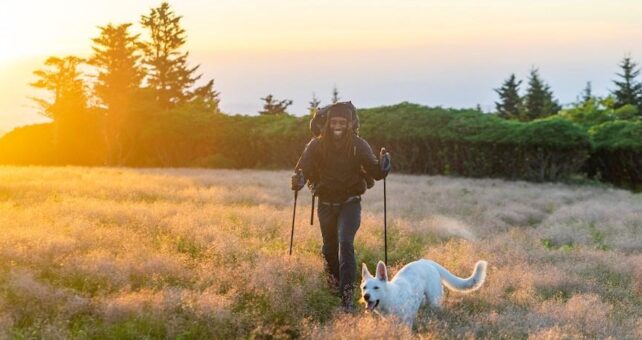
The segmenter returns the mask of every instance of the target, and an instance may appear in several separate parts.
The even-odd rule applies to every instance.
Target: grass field
[[[414,331],[371,315],[342,315],[338,301],[325,286],[318,221],[310,227],[310,195],[300,194],[293,257],[287,257],[292,209],[288,172],[226,170],[0,167],[0,338],[228,338],[232,337],[371,338],[381,337],[460,338],[642,338],[642,195],[600,186],[582,186],[423,176],[392,175],[388,180],[389,256],[393,274],[405,263],[422,257],[436,260],[459,276],[468,276],[479,258],[489,261],[487,281],[480,290],[468,295],[448,293],[443,311],[421,310]],[[383,206],[382,183],[364,195],[362,223],[356,239],[357,259],[372,267],[383,256]]]

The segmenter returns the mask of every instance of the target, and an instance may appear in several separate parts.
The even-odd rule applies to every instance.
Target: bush
[[[434,108],[404,102],[397,105],[358,110],[362,122],[360,134],[376,148],[386,146],[393,156],[395,172],[457,175],[475,177],[493,177],[534,180],[556,180],[568,177],[579,171],[589,152],[589,136],[581,126],[564,119],[550,118],[526,122],[508,121],[473,110]],[[239,168],[293,168],[311,136],[308,126],[308,118],[285,115],[271,116],[232,116],[209,113],[197,102],[187,104],[168,111],[147,114],[146,123],[142,125],[125,166],[160,166],[183,167],[193,166]],[[30,149],[23,152],[34,156],[21,162],[35,164],[49,164],[49,154]],[[26,139],[46,138],[47,129]],[[7,156],[3,162],[10,162],[20,159],[15,153]],[[97,150],[92,154],[98,159],[106,159],[104,152]],[[10,134],[1,139],[4,143],[11,138]],[[16,142],[10,148],[17,149]],[[36,143],[47,146],[45,142]]]
[[[605,123],[593,127],[589,130],[593,143],[593,151],[586,165],[586,170],[589,176],[613,183],[616,185],[633,189],[638,190],[642,188],[642,121],[617,120]]]
[[[361,133],[376,147],[385,145],[394,155],[395,169],[403,172],[437,174],[452,174],[474,177],[498,177],[514,179],[545,180],[555,180],[567,177],[578,171],[588,156],[589,144],[588,134],[578,125],[563,119],[549,118],[526,123],[504,120],[492,115],[487,115],[471,110],[460,110],[424,107],[416,104],[402,103],[398,105],[364,110],[359,113],[363,122]]]
[[[35,124],[17,128],[6,134],[0,138],[0,164],[27,165],[64,165],[68,164],[83,165],[101,165],[103,161],[104,144],[97,127],[97,121],[88,119],[82,129],[63,129],[52,123]]]

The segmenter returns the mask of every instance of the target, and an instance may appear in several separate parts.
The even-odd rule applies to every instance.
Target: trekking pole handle
[[[297,169],[295,172],[295,177],[294,175],[293,178],[296,177],[297,182],[296,184],[298,188],[296,191],[298,191],[302,189],[305,184],[305,178],[303,175],[302,169]],[[294,179],[292,184],[294,185]],[[293,190],[294,190],[294,186],[293,185]]]

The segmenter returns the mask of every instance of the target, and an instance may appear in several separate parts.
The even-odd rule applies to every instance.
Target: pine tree
[[[639,108],[638,113],[642,112],[642,83],[638,82],[636,79],[640,72],[637,63],[631,61],[630,57],[625,57],[619,65],[623,72],[616,75],[622,79],[619,81],[614,81],[617,88],[611,93],[615,96],[615,108],[618,108],[628,104],[631,105],[635,105]]]
[[[220,103],[219,92],[214,90],[214,81],[212,78],[206,85],[196,88],[192,93],[190,100],[198,100],[202,101],[206,108],[209,113],[220,113],[219,104]]]
[[[561,108],[557,101],[554,99],[553,94],[548,84],[547,84],[541,79],[537,68],[533,68],[530,73],[527,92],[524,98],[525,104],[526,114],[524,118],[527,120],[531,120],[546,117],[557,113]]]
[[[333,104],[338,103],[340,99],[338,90],[336,86],[336,84],[333,88],[331,102]]]
[[[98,69],[97,82],[95,86],[95,91],[102,104],[106,106],[110,114],[123,114],[128,108],[135,92],[139,89],[144,73],[140,64],[141,54],[141,45],[138,41],[138,35],[129,35],[128,28],[132,25],[128,23],[115,26],[111,24],[100,27],[101,32],[99,37],[92,39],[94,43],[92,47],[94,53],[87,62]]]
[[[81,74],[78,70],[79,65],[84,62],[83,59],[73,56],[69,56],[61,58],[51,56],[45,61],[45,65],[54,69],[41,69],[33,72],[39,79],[29,85],[36,88],[50,91],[54,101],[40,98],[32,98],[42,109],[41,114],[51,119],[56,123],[62,121],[72,120],[76,117],[85,113],[87,106],[86,88]]]
[[[578,100],[579,104],[584,105],[589,103],[594,99],[592,91],[592,85],[590,81],[588,81],[585,87],[580,95]]]
[[[140,60],[142,56],[141,44],[138,40],[138,35],[130,35],[128,31],[131,24],[111,25],[100,27],[101,32],[99,37],[92,39],[94,43],[93,49],[94,53],[88,63],[98,69],[97,80],[95,87],[95,93],[101,104],[105,106],[104,133],[107,148],[108,164],[122,164],[125,158],[126,140],[132,135],[131,130],[135,129],[136,119],[133,114],[137,94],[139,94],[141,82],[144,76],[144,72],[140,64]]]
[[[44,64],[50,69],[41,69],[33,72],[39,79],[29,84],[35,88],[49,91],[51,100],[40,98],[31,98],[41,106],[41,114],[52,119],[54,128],[53,143],[59,161],[66,163],[72,163],[77,159],[80,139],[88,128],[88,117],[86,88],[83,76],[77,69],[85,60],[74,56],[68,56],[63,58],[49,57]]]
[[[314,92],[313,91],[312,99],[309,103],[309,108],[308,106],[309,114],[312,118],[317,111],[320,105],[320,101],[316,96]]]
[[[213,90],[213,80],[193,91],[189,90],[202,75],[194,75],[200,65],[191,68],[186,64],[189,53],[180,51],[186,41],[185,32],[180,23],[182,16],[177,16],[170,8],[168,2],[163,2],[159,7],[151,9],[149,15],[140,17],[142,26],[148,29],[150,38],[145,44],[145,55],[143,61],[147,68],[147,83],[156,92],[156,99],[162,108],[169,109],[180,103],[200,98],[206,101],[214,110],[218,112],[218,93]]]
[[[548,108],[547,112],[548,112],[547,116],[558,114],[562,109],[562,107],[558,100],[555,98],[552,90],[548,84],[546,84],[544,90],[545,88],[546,97],[547,101],[547,105],[546,107]]]
[[[270,94],[265,97],[259,99],[264,100],[263,110],[259,111],[259,114],[264,115],[279,115],[286,114],[287,107],[293,103],[292,100],[277,100]]]
[[[515,75],[512,74],[503,84],[501,88],[493,90],[500,96],[500,102],[495,102],[496,108],[500,117],[507,119],[518,119],[522,110],[522,99],[519,95],[519,87],[522,81],[517,81]]]

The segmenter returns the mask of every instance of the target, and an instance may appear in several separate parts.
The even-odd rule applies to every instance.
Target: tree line
[[[537,68],[532,68],[527,81],[527,89],[524,95],[519,94],[522,81],[517,79],[514,73],[505,80],[500,87],[494,90],[499,95],[499,101],[495,103],[496,113],[500,118],[527,121],[543,118],[560,113],[563,109],[550,87],[541,77]],[[616,74],[617,80],[613,80],[614,88],[606,97],[598,97],[593,94],[591,82],[588,82],[576,102],[570,105],[570,109],[581,109],[585,112],[587,108],[599,107],[616,111],[625,111],[627,118],[642,117],[642,83],[637,79],[640,72],[639,65],[626,55],[619,65],[621,72]]]

